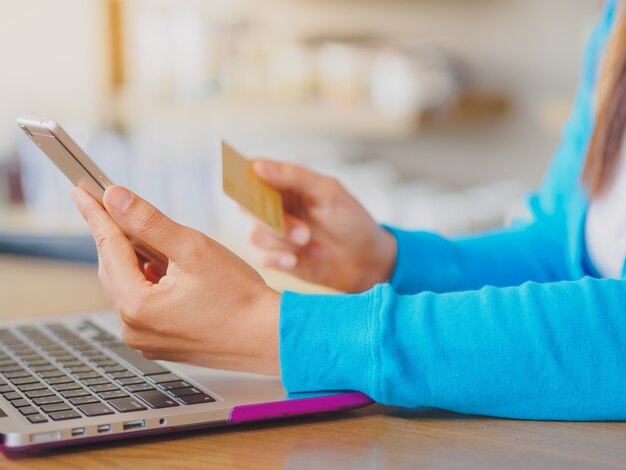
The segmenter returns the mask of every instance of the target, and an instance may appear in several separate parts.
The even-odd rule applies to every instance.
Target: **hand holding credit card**
[[[251,162],[244,157],[222,140],[223,188],[224,192],[264,223],[281,235],[285,234],[284,211],[281,193],[262,180],[253,172]]]

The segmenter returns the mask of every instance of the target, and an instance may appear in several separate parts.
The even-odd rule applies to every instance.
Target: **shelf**
[[[288,134],[300,134],[331,137],[385,139],[409,137],[415,135],[420,129],[422,120],[420,115],[398,117],[385,115],[370,106],[343,106],[319,103],[286,103],[256,100],[241,100],[217,99],[195,103],[179,103],[173,102],[160,104],[129,102],[124,106],[124,121],[134,127],[141,124],[157,120],[165,124],[199,126],[219,132],[230,130]]]

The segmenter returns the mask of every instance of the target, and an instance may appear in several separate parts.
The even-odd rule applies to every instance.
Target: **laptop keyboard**
[[[90,333],[90,339],[85,339],[63,324],[45,324],[40,327],[26,326],[0,330],[0,394],[32,424],[113,414],[214,402],[214,398],[195,385],[184,380],[154,361],[149,360],[91,322],[85,320],[78,329]]]

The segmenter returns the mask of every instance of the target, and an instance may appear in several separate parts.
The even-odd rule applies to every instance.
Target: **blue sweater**
[[[572,115],[563,130],[562,142],[541,188],[528,199],[532,220],[495,232],[453,240],[431,233],[390,229],[398,241],[397,263],[391,282],[357,295],[307,295],[285,292],[282,299],[280,325],[280,355],[283,383],[289,392],[324,390],[359,390],[381,403],[408,407],[427,406],[467,413],[529,419],[586,420],[626,420],[626,281],[598,278],[585,252],[584,224],[588,198],[579,178],[593,127],[594,106],[593,95],[603,51],[614,25],[616,1],[609,0],[591,37],[585,57],[583,74]]]

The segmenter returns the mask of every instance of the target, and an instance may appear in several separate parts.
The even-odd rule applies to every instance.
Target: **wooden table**
[[[428,409],[406,410],[376,405],[365,409],[339,414],[293,419],[283,421],[93,445],[24,456],[0,456],[0,469],[96,468],[151,468],[285,468],[289,469],[382,468],[626,468],[626,423],[569,423],[512,421],[460,415]],[[0,318],[10,318],[101,308],[106,305],[93,267],[0,256]],[[280,277],[277,282],[292,282]]]

